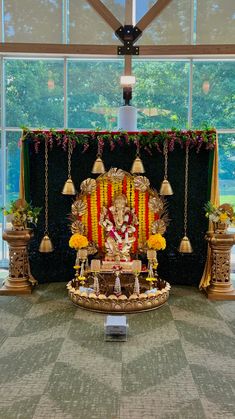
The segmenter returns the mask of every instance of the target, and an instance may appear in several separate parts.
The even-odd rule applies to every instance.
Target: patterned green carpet
[[[171,419],[235,418],[234,379],[234,346],[235,306],[234,302],[211,302],[195,288],[181,287],[173,287],[168,304],[154,311],[128,316],[129,334],[127,342],[105,342],[103,333],[104,315],[81,310],[72,304],[67,295],[65,284],[58,283],[39,286],[30,297],[0,297],[1,324],[0,329],[0,419],[22,418],[45,419]]]

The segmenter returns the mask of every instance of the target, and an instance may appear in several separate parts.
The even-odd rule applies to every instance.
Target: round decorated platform
[[[140,281],[140,291],[139,295],[132,293],[130,287],[128,290],[128,281],[126,281],[126,286],[120,296],[112,292],[112,288],[108,287],[104,290],[101,285],[101,290],[99,294],[94,293],[91,288],[87,288],[87,292],[84,287],[79,287],[74,280],[70,281],[67,286],[69,297],[73,303],[84,309],[112,314],[119,313],[133,313],[155,309],[165,304],[169,297],[170,284],[164,281],[161,281],[160,289],[148,290],[144,279]]]

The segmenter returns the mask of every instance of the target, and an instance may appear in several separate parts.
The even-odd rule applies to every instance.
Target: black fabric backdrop
[[[197,154],[195,149],[191,149],[189,153],[188,233],[193,249],[193,254],[180,254],[177,249],[184,234],[184,186],[185,164],[185,149],[176,144],[174,151],[168,153],[168,178],[174,191],[174,195],[167,197],[169,214],[171,220],[165,236],[167,243],[166,250],[158,252],[159,266],[158,271],[160,276],[172,284],[198,285],[202,276],[207,254],[207,247],[204,237],[208,227],[208,221],[205,217],[205,213],[203,209],[205,202],[209,200],[210,183],[211,179],[209,166],[214,151],[202,149]],[[68,281],[73,278],[74,272],[73,267],[75,259],[75,251],[68,246],[68,242],[71,235],[68,217],[74,197],[61,195],[61,191],[67,178],[67,153],[60,147],[55,146],[49,153],[49,233],[55,249],[51,254],[41,254],[38,250],[44,231],[44,211],[40,214],[39,222],[29,248],[29,255],[32,274],[40,282]],[[44,147],[40,147],[39,151],[36,155],[32,142],[28,141],[30,182],[30,200],[34,206],[44,207]],[[78,191],[80,183],[87,178],[96,176],[91,174],[91,169],[96,156],[97,146],[90,146],[86,153],[82,153],[83,145],[77,145],[72,156],[72,178]],[[109,147],[105,145],[103,155],[103,159],[107,170],[114,167],[129,171],[135,157],[136,147],[131,143],[130,145],[117,146],[112,153]],[[155,149],[151,155],[143,149],[141,155],[146,171],[145,175],[149,178],[152,187],[159,190],[164,173],[164,156]]]

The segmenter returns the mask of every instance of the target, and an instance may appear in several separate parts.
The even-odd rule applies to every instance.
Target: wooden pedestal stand
[[[208,242],[212,252],[211,257],[212,259],[211,279],[211,284],[206,290],[207,295],[210,300],[235,300],[235,291],[232,284],[230,277],[230,272],[231,268],[230,263],[230,255],[232,246],[235,244],[235,234],[226,233],[226,229],[222,233],[218,233],[208,232],[205,237]]]
[[[30,268],[28,258],[28,253],[27,246],[29,241],[32,237],[33,233],[31,229],[25,229],[23,230],[5,230],[3,234],[3,239],[7,241],[9,246],[9,275],[6,280],[2,288],[0,288],[0,295],[9,295],[30,294],[32,291],[32,285],[30,281],[29,281],[32,277],[30,272]]]

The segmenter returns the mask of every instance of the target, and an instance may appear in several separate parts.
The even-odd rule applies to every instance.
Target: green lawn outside
[[[220,202],[221,204],[226,203],[230,204],[235,207],[235,195],[220,195]]]

